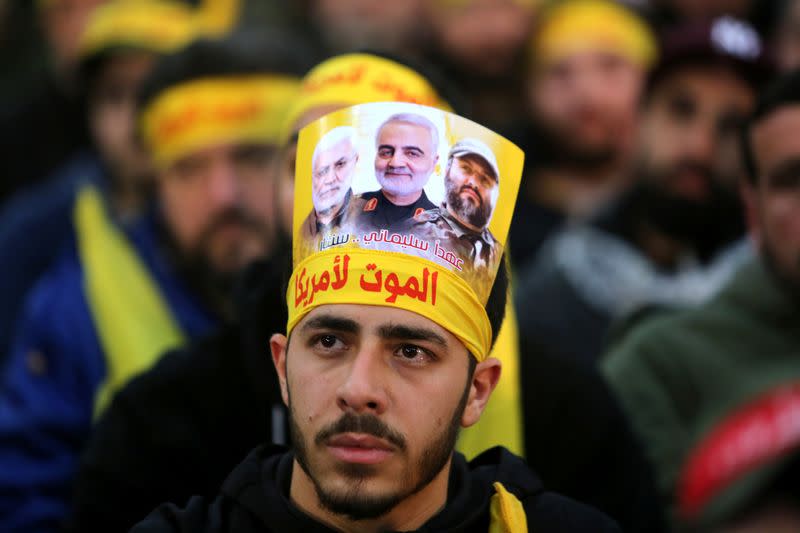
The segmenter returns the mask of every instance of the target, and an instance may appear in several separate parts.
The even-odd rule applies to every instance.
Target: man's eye
[[[338,340],[335,336],[331,335],[323,335],[319,340],[320,344],[324,347],[331,348],[335,346]]]
[[[421,362],[431,357],[431,354],[426,350],[418,346],[414,345],[402,345],[398,350],[398,354],[405,359],[409,360],[413,360]]]
[[[311,347],[324,352],[336,352],[344,350],[348,347],[346,345],[336,334],[322,334],[312,338],[310,342]]]

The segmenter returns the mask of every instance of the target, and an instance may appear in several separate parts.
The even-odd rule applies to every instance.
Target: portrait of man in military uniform
[[[419,237],[428,241],[432,247],[444,253],[451,252],[463,260],[459,267],[469,278],[471,273],[477,276],[484,269],[495,270],[503,248],[491,233],[488,227],[499,193],[499,171],[495,155],[485,143],[473,138],[465,138],[455,144],[449,151],[445,175],[445,200],[441,206],[427,211],[417,216],[408,225],[408,230]]]
[[[375,191],[366,192],[360,195],[357,202],[359,209],[355,227],[362,231],[370,231],[377,228],[390,229],[435,206],[427,197],[423,188],[427,183],[438,161],[438,145],[439,133],[433,122],[421,115],[410,113],[402,113],[393,115],[383,122],[376,132],[375,176],[381,188]]]
[[[358,158],[355,139],[355,129],[351,127],[337,127],[325,134],[316,145],[312,158],[312,196],[313,208],[304,222],[302,228],[302,236],[308,246],[315,246],[325,234],[346,231],[347,220],[351,207],[353,194],[351,187]]]

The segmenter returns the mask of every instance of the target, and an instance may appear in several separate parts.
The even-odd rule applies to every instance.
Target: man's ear
[[[501,374],[501,363],[498,359],[490,357],[484,361],[477,364],[473,376],[468,397],[461,422],[462,427],[469,427],[478,422],[479,419],[488,402],[490,397],[498,382]]]
[[[284,403],[288,408],[288,391],[286,377],[286,357],[287,339],[285,335],[275,333],[270,340],[270,348],[274,365],[278,376],[281,390],[281,395]]]
[[[760,248],[762,238],[760,209],[759,208],[758,193],[757,186],[748,182],[742,181],[739,187],[739,191],[743,207],[749,234],[756,248]]]

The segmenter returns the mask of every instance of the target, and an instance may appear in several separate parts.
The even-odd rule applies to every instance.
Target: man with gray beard
[[[391,229],[435,207],[423,190],[435,168],[438,160],[438,130],[431,121],[420,115],[409,113],[400,113],[390,117],[378,128],[376,138],[375,176],[382,189],[361,194],[356,200],[357,214],[355,222],[357,229],[364,231],[371,231],[378,228]]]

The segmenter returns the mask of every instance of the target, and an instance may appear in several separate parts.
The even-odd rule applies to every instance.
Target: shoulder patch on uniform
[[[364,213],[365,212],[373,211],[376,209],[377,203],[377,198],[371,198],[371,199],[367,201],[363,208]]]
[[[427,210],[423,209],[425,208],[419,207],[415,210],[413,217],[414,218],[416,219],[417,218]]]

